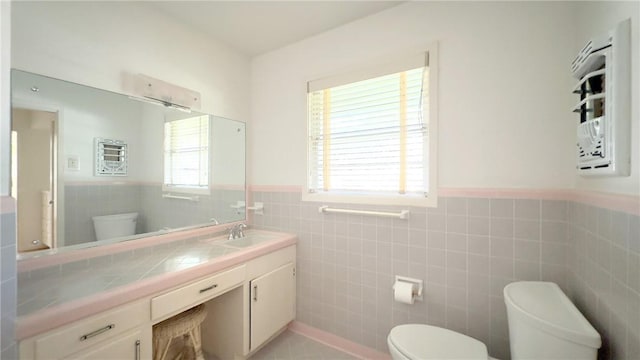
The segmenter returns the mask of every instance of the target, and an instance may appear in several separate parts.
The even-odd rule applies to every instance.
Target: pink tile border
[[[248,185],[248,190],[251,191],[275,192],[300,192],[302,189],[302,187],[297,185]]]
[[[289,330],[309,338],[323,344],[363,360],[373,359],[378,360],[390,360],[391,356],[390,355],[348,340],[331,333],[315,328],[297,321],[293,321],[289,326]]]
[[[635,215],[640,216],[640,196],[629,195],[598,192],[589,191],[573,190],[568,196],[566,200],[578,202],[593,206],[601,207],[616,211],[624,212]]]
[[[119,185],[139,185],[158,186],[162,186],[162,182],[144,181],[140,181],[106,180],[102,181],[102,180],[95,181],[89,180],[72,180],[68,181],[65,181],[65,186],[96,186]],[[225,190],[244,190],[246,186],[235,184],[218,184],[213,186],[212,185],[212,189]]]
[[[528,189],[506,188],[502,189],[498,188],[440,188],[438,191],[438,195],[444,197],[458,197],[481,198],[496,198],[519,199],[565,200],[569,190],[559,189]]]
[[[438,188],[438,196],[443,197],[493,198],[500,199],[524,199],[557,200],[573,201],[593,206],[601,207],[640,216],[640,195],[607,193],[575,189],[540,189],[496,188]],[[302,187],[293,185],[285,185],[281,186],[273,185],[252,185],[248,187],[249,191],[284,192],[297,192],[301,191]]]
[[[10,196],[3,196],[1,197],[0,198],[0,214],[16,213],[16,203],[15,199]]]

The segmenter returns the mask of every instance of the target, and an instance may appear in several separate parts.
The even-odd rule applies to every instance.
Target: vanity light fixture
[[[126,81],[131,87],[132,95],[132,99],[140,100],[161,105],[167,107],[189,112],[193,109],[200,109],[200,93],[195,91],[172,84],[141,74],[135,75],[127,75]]]
[[[143,98],[133,96],[129,96],[130,99],[141,101],[170,108],[178,110],[183,112],[190,113],[191,113],[191,109],[189,107],[185,107],[180,105],[157,99],[146,97],[141,97]]]

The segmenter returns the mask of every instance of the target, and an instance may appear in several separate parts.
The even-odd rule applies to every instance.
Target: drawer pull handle
[[[214,284],[210,286],[199,290],[200,293],[204,293],[204,292],[217,288],[218,285],[216,284]]]
[[[84,335],[80,337],[80,341],[84,341],[90,338],[94,337],[103,333],[114,328],[115,326],[115,324],[109,324],[109,325]]]
[[[257,285],[254,285],[253,290],[254,288],[254,295],[253,300],[256,301],[258,300],[258,289]]]
[[[135,356],[135,360],[139,360],[141,359],[140,354],[141,348],[140,350],[141,341],[139,340],[138,339],[135,343],[135,349],[136,351]]]

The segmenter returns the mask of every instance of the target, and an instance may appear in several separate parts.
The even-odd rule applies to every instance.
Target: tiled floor
[[[355,360],[356,358],[340,351],[317,342],[306,337],[290,331],[285,331],[256,353],[249,359],[254,360],[297,360],[301,359],[312,360]]]

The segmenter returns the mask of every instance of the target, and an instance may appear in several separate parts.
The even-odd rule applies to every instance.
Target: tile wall
[[[570,202],[568,206],[567,231],[569,242],[568,273],[569,293],[575,303],[591,322],[603,338],[603,347],[599,354],[601,359],[640,359],[640,217],[621,212]]]
[[[254,215],[251,223],[260,228],[293,232],[299,235],[298,268],[297,320],[381,351],[387,351],[386,337],[391,328],[398,324],[413,322],[426,323],[446,327],[472,336],[486,343],[492,356],[502,359],[509,359],[507,318],[501,290],[506,284],[515,280],[547,280],[556,282],[567,291],[566,267],[568,248],[566,232],[566,201],[469,198],[440,198],[438,208],[411,208],[410,220],[338,214],[319,214],[319,203],[301,202],[299,193],[253,191],[251,201],[265,202],[264,216]],[[425,280],[425,301],[410,305],[394,302],[392,289],[395,274],[413,277]],[[332,206],[376,210],[401,210],[393,207],[380,208],[326,204]]]
[[[16,266],[16,217],[14,211],[0,213],[0,272],[2,281],[0,283],[0,335],[0,359],[17,359],[17,350],[13,335],[14,333],[16,314],[16,289],[17,285]],[[2,197],[3,209],[6,201],[13,203],[13,199],[9,197]],[[10,207],[14,208],[12,204]]]
[[[92,217],[97,216],[133,212],[139,212],[136,233],[156,231],[167,227],[176,228],[197,224],[210,222],[212,218],[216,218],[220,223],[239,220],[243,215],[237,214],[237,210],[230,207],[238,200],[244,199],[244,191],[238,190],[214,189],[211,196],[199,196],[200,201],[196,202],[176,199],[168,199],[162,198],[162,188],[158,185],[124,184],[120,185],[65,185],[65,245],[72,245],[96,240]]]
[[[122,185],[65,185],[65,193],[64,212],[65,216],[64,233],[64,245],[68,246],[87,242],[96,241],[95,233],[92,218],[94,216],[108,215],[121,213],[136,212],[142,213],[141,206],[140,184],[124,184]],[[139,233],[145,230],[143,218],[139,218],[136,231]]]

